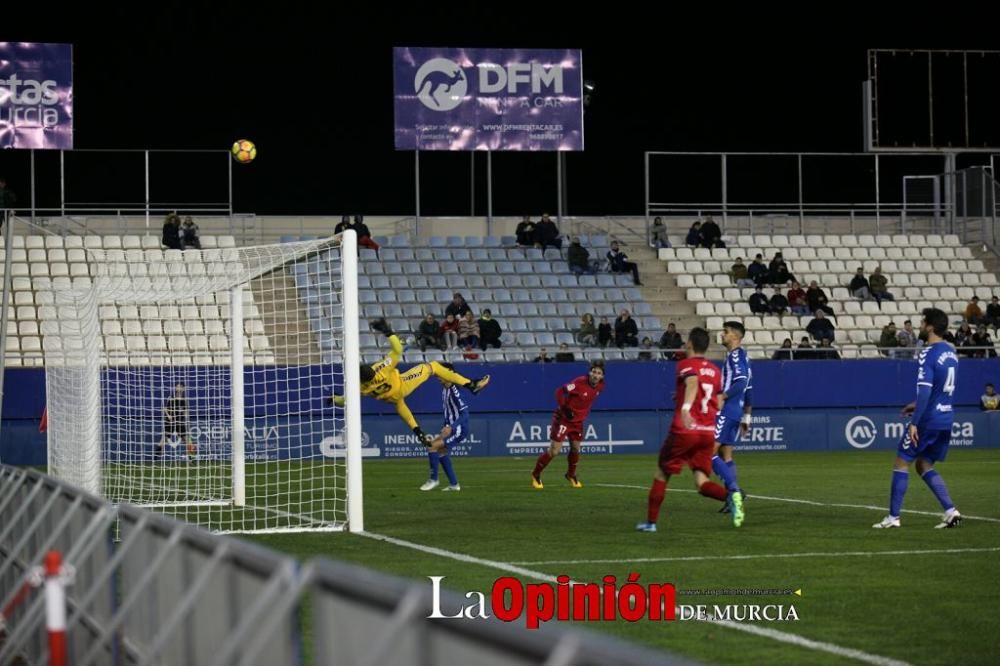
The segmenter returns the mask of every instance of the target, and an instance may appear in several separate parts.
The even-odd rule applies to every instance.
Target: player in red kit
[[[604,380],[605,372],[603,360],[596,360],[592,362],[587,375],[578,377],[557,389],[555,395],[557,407],[554,413],[551,428],[549,449],[539,455],[532,473],[532,486],[536,489],[542,489],[541,474],[552,459],[559,454],[564,441],[569,439],[571,448],[568,457],[568,470],[565,477],[573,488],[582,488],[582,483],[577,479],[576,470],[580,455],[583,437],[584,423],[594,401],[605,387]]]
[[[649,492],[647,521],[636,524],[637,531],[656,532],[656,524],[670,476],[680,473],[685,465],[692,469],[696,487],[700,494],[721,501],[726,501],[727,492],[723,487],[711,481],[715,423],[718,407],[718,397],[721,392],[721,369],[703,357],[709,345],[709,334],[705,329],[693,328],[690,333],[686,346],[687,358],[678,363],[675,399],[675,412],[669,433],[659,453],[658,469]]]

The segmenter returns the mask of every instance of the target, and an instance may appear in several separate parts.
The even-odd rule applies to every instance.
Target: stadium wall
[[[749,450],[833,450],[890,449],[896,445],[904,423],[898,407],[913,399],[915,364],[911,361],[875,361],[783,361],[754,363],[754,427],[743,447]],[[491,374],[495,384],[471,401],[473,442],[454,453],[458,455],[516,456],[537,454],[547,441],[555,387],[586,372],[585,363],[534,365],[465,364],[458,370],[472,376]],[[656,451],[669,425],[675,366],[674,362],[648,363],[615,363],[608,365],[607,388],[595,405],[585,443],[587,453],[632,453]],[[44,370],[8,368],[0,445],[0,461],[12,464],[46,464],[45,436],[37,431],[45,399]],[[342,442],[310,437],[312,426],[330,414],[323,401],[330,388],[318,386],[298,398],[303,410],[295,415],[279,415],[269,404],[247,418],[247,459],[271,459],[278,456],[277,441],[289,436],[314,444],[316,455],[338,456]],[[982,413],[977,408],[984,383],[1000,383],[1000,360],[963,360],[956,398],[957,409],[953,445],[976,447],[1000,445],[1000,413]],[[367,457],[420,457],[424,453],[389,406],[366,398],[364,447]],[[193,419],[192,432],[205,455],[227,456],[229,432],[224,417],[227,406],[216,406],[214,415]],[[196,370],[175,368],[169,373],[147,369],[151,396],[166,396],[173,381],[187,381],[194,409],[200,392]],[[433,380],[406,399],[414,412],[420,414],[426,430],[436,429],[440,414],[440,394]],[[254,377],[272,373],[305,372],[309,369],[250,368],[246,386],[251,386]],[[140,407],[151,420],[159,421],[159,408],[152,401]],[[136,444],[133,455],[149,454],[154,441]],[[139,420],[135,426],[149,431],[150,425]]]

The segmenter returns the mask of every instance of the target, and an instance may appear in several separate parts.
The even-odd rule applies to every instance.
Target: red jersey
[[[694,425],[692,430],[714,432],[717,410],[717,397],[721,392],[721,369],[713,363],[702,357],[694,357],[679,361],[677,368],[677,380],[675,394],[675,411],[670,431],[674,433],[684,433],[692,431],[684,427],[681,416],[685,393],[685,384],[688,377],[697,377],[698,389],[690,412]]]
[[[606,384],[602,381],[595,387],[591,386],[588,376],[584,375],[576,378],[570,382],[561,386],[556,390],[555,395],[557,406],[556,417],[565,423],[583,423],[588,415],[593,402],[603,390]],[[572,418],[566,413],[567,409],[572,412]]]

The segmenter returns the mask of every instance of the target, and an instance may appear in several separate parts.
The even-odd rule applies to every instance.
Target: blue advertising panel
[[[72,46],[68,44],[13,42],[0,42],[0,149],[73,149],[73,77]]]

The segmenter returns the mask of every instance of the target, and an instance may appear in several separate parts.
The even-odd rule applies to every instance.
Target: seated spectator
[[[774,293],[769,300],[769,308],[773,314],[782,315],[786,314],[789,307],[789,303],[787,299],[781,292],[781,288],[776,286],[774,289]]]
[[[660,216],[656,216],[653,222],[651,230],[651,244],[657,249],[671,247],[668,237],[666,227]]]
[[[979,324],[972,338],[974,346],[981,348],[976,350],[975,355],[976,358],[992,358],[996,357],[993,340],[989,333],[985,324]]]
[[[364,224],[362,215],[355,215],[353,229],[356,231],[358,239],[358,246],[374,250],[377,254],[380,249],[380,245],[372,239],[370,229]]]
[[[499,348],[502,346],[501,338],[502,334],[502,330],[498,322],[492,316],[491,310],[487,308],[483,310],[478,322],[481,349],[485,351],[488,347]]]
[[[772,360],[793,360],[792,351],[792,340],[789,338],[785,338],[782,343],[779,349],[775,350],[772,356]]]
[[[555,359],[556,362],[575,362],[575,356],[569,348],[568,344],[564,342],[560,344],[559,350],[556,354]]]
[[[577,275],[584,274],[593,274],[594,271],[590,261],[590,254],[588,250],[581,245],[579,238],[574,237],[568,249],[567,256],[569,268],[571,272]]]
[[[458,331],[457,329],[459,347],[467,348],[479,346],[479,341],[480,331],[479,326],[471,310],[467,310],[464,315],[459,321]]]
[[[743,258],[737,257],[729,272],[730,277],[734,284],[739,287],[753,287],[755,284],[753,280],[749,277],[747,266],[743,263]]]
[[[661,337],[658,345],[660,349],[669,352],[675,352],[682,351],[684,347],[684,342],[681,335],[676,330],[676,325],[670,322]],[[667,353],[663,356],[669,356]]]
[[[973,339],[974,333],[968,322],[963,322],[956,331],[954,344],[959,355],[969,357],[974,357],[974,352],[969,347],[973,347]]]
[[[616,320],[614,325],[615,337],[615,343],[620,349],[626,346],[633,347],[638,346],[638,329],[635,320],[631,318],[629,310],[622,310],[620,315]]]
[[[768,271],[770,284],[775,284],[784,285],[790,282],[794,281],[794,277],[790,272],[781,252],[777,252],[772,259],[769,265]]]
[[[792,285],[787,294],[787,299],[791,313],[798,316],[803,316],[810,313],[806,296],[806,291],[802,289],[798,282],[793,281]]]
[[[527,214],[517,226],[515,232],[517,245],[521,247],[534,247],[535,243],[535,224]]]
[[[651,361],[655,359],[652,351],[653,347],[653,342],[651,338],[645,335],[640,344],[641,351],[638,354],[638,360],[645,361]]]
[[[184,220],[181,231],[181,249],[201,249],[201,245],[199,227],[195,224],[190,216],[186,216]]]
[[[985,316],[979,304],[979,299],[977,296],[973,296],[970,302],[967,306],[964,313],[964,320],[970,324],[976,325],[983,321]]]
[[[609,268],[612,273],[627,273],[631,271],[635,285],[641,286],[637,264],[633,262],[629,262],[626,254],[619,249],[619,245],[617,241],[612,241],[610,249],[606,256],[609,263]]]
[[[560,249],[562,248],[562,239],[559,238],[560,233],[556,225],[550,218],[548,214],[544,213],[540,221],[535,225],[534,232],[534,236],[535,246],[544,250],[549,247]]]
[[[989,305],[987,306],[985,316],[985,323],[990,326],[993,326],[995,330],[1000,328],[1000,301],[997,296],[993,296]]]
[[[768,298],[763,292],[763,286],[757,286],[754,293],[749,297],[748,302],[752,313],[755,314],[766,315],[770,313],[770,307]]]
[[[840,354],[832,344],[832,340],[828,338],[821,339],[818,347],[814,352],[814,357],[818,360],[840,360]]]
[[[917,334],[913,329],[911,320],[905,320],[902,329],[897,332],[897,337],[901,350],[896,357],[903,358],[910,358],[916,356],[916,348],[920,347],[922,343]]]
[[[351,220],[349,215],[342,215],[341,221],[335,226],[334,233],[339,234],[347,229],[352,228]]]
[[[702,243],[701,232],[700,230],[701,226],[701,221],[695,221],[690,228],[685,239],[685,245],[692,247],[700,247]]]
[[[707,216],[700,229],[701,242],[701,246],[705,248],[724,248],[725,244],[722,240],[722,233],[720,228],[714,221],[711,216]]]
[[[613,330],[606,316],[601,318],[598,328],[598,346],[602,347],[606,347],[611,343],[613,336]]]
[[[164,246],[169,249],[182,249],[181,238],[181,222],[179,216],[175,213],[171,213],[166,218],[162,230],[162,236],[161,241]]]
[[[849,285],[849,292],[855,297],[865,301],[874,300],[871,293],[869,281],[864,276],[863,268],[859,267],[856,272]]]
[[[814,348],[808,336],[803,336],[799,344],[793,354],[793,358],[799,360],[810,360],[815,358]]]
[[[445,315],[445,320],[441,324],[439,329],[443,345],[441,349],[445,350],[454,349],[458,348],[458,335],[459,321],[454,314],[449,313]]]
[[[830,320],[825,318],[825,313],[821,310],[816,310],[814,317],[806,327],[806,330],[815,340],[820,341],[825,338],[833,341],[835,334],[835,328],[833,324]]]
[[[881,303],[882,300],[887,300],[894,301],[894,296],[887,289],[888,278],[882,274],[880,266],[876,266],[870,278],[869,283],[871,293],[877,302]]]
[[[997,393],[992,383],[987,383],[985,386],[984,392],[980,400],[981,409],[985,411],[993,411],[1000,410],[1000,394]]]
[[[807,305],[810,312],[815,313],[818,309],[826,313],[833,316],[834,312],[827,304],[828,300],[823,289],[819,287],[815,280],[810,283],[810,285],[806,292]]]
[[[549,363],[554,361],[554,359],[548,356],[546,348],[541,348],[538,355],[533,360],[533,362],[538,363]]]
[[[457,319],[464,317],[465,313],[471,310],[461,293],[457,292],[453,294],[453,300],[445,307],[445,315],[451,314]]]
[[[883,355],[889,357],[895,357],[894,349],[900,347],[896,328],[894,323],[890,323],[883,327],[877,346],[882,350]]]
[[[443,348],[442,344],[440,327],[433,314],[428,313],[419,325],[417,333],[417,343],[421,351],[426,351],[426,347]]]
[[[593,346],[597,344],[597,328],[592,314],[586,313],[581,317],[581,325],[575,332],[576,339],[579,344],[587,346]]]
[[[768,268],[763,262],[763,258],[761,254],[757,254],[747,270],[749,279],[753,281],[755,285],[763,285],[769,280]]]

